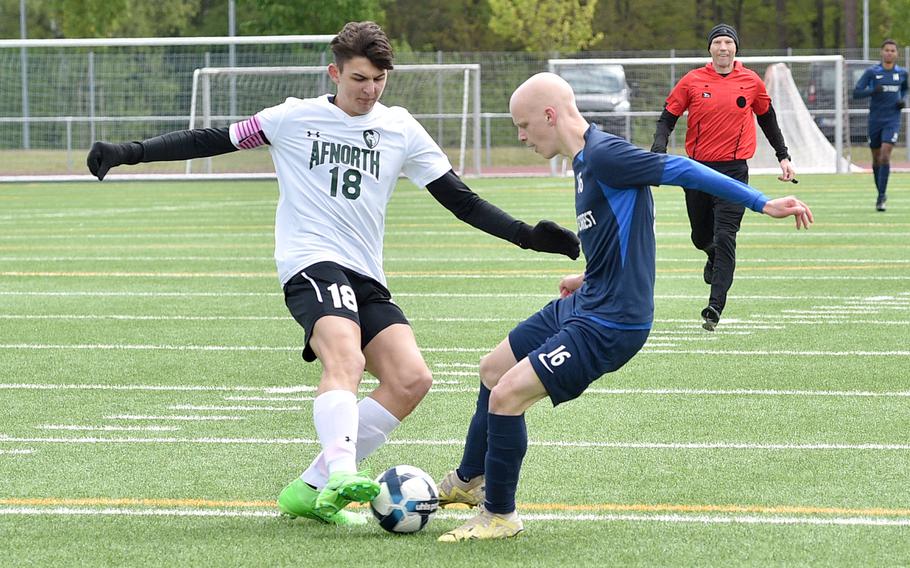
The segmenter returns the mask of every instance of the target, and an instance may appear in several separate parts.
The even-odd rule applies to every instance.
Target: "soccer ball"
[[[427,473],[416,467],[408,465],[399,465],[388,469],[375,480],[380,486],[380,494],[369,503],[372,512],[382,528],[392,533],[414,533],[425,527],[438,509],[438,495],[435,483]]]

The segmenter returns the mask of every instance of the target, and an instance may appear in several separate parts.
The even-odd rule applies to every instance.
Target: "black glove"
[[[114,144],[97,141],[92,146],[87,157],[87,165],[92,175],[96,176],[99,180],[103,180],[110,168],[124,164],[131,165],[139,163],[143,156],[143,149],[141,144],[137,142],[131,142],[120,144]]]
[[[549,220],[541,220],[533,228],[529,225],[523,225],[519,232],[517,244],[524,249],[529,249],[541,252],[557,253],[567,256],[573,260],[577,259],[580,253],[580,241],[574,233]]]
[[[902,110],[904,107],[905,109],[905,103],[902,99],[895,104],[896,111],[897,110]]]
[[[873,93],[881,93],[885,90],[884,89],[883,85],[879,84],[880,85],[876,85],[873,90]]]
[[[661,142],[655,139],[650,149],[650,152],[657,153],[666,154],[667,147],[666,146],[666,142]]]

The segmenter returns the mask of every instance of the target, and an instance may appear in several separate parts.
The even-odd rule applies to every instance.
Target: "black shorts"
[[[361,348],[365,347],[380,331],[393,324],[409,324],[401,309],[392,301],[389,290],[377,281],[332,262],[320,262],[306,268],[294,276],[284,285],[285,301],[292,316],[305,329],[305,343],[302,355],[307,362],[315,361],[316,357],[310,346],[310,340],[316,321],[326,315],[344,317],[358,324],[361,330]]]

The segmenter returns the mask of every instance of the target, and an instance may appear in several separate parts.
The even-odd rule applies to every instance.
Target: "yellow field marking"
[[[518,503],[517,508],[523,511],[593,512],[706,513],[752,513],[765,514],[840,515],[878,517],[910,516],[910,508],[891,509],[887,508],[854,508],[780,505],[776,506],[751,505],[669,504],[623,504],[615,503],[593,504],[539,503]],[[95,506],[100,507],[121,506],[218,508],[276,508],[275,500],[261,501],[151,498],[146,499],[128,498],[0,498],[0,505],[11,506]],[[352,502],[351,506],[362,507],[367,506]]]

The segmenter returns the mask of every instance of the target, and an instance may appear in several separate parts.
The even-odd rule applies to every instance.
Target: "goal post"
[[[481,97],[479,64],[427,64],[423,65],[395,65],[380,101],[387,106],[403,106],[414,116],[447,154],[458,174],[470,172],[480,176],[481,160]],[[262,109],[282,103],[288,97],[311,98],[330,93],[333,87],[324,66],[276,66],[272,67],[209,67],[196,69],[193,74],[189,120],[189,128],[221,127],[247,118]],[[213,160],[206,157],[201,168],[188,159],[185,173],[191,176],[194,171],[213,174]],[[237,113],[232,115],[228,109],[226,93],[228,85],[233,85],[237,94]],[[250,166],[252,174],[261,169],[261,164],[255,163]],[[236,171],[237,176],[242,176],[244,171]]]
[[[768,81],[766,71],[776,64],[784,64],[787,69],[773,74],[775,81],[768,87],[781,129],[788,145],[797,171],[843,173],[851,170],[850,162],[844,158],[845,140],[849,134],[849,118],[845,97],[852,86],[846,84],[843,55],[820,55],[816,56],[745,56],[736,59]],[[657,121],[672,87],[689,71],[704,66],[711,59],[700,57],[666,58],[552,59],[548,60],[548,69],[565,77],[571,83],[609,73],[621,76],[628,89],[626,106],[603,110],[591,101],[577,97],[591,108],[602,112],[583,112],[593,122],[604,122],[606,130],[625,137],[640,147],[650,148]],[[834,78],[823,104],[808,96],[810,86],[821,75]],[[683,153],[682,140],[688,123],[683,115],[678,122],[670,141],[669,150]],[[771,170],[757,152],[755,161],[750,163],[756,173]],[[625,124],[624,128],[609,129],[611,117],[613,126]],[[767,144],[758,128],[759,144]],[[557,169],[556,163],[552,162],[553,174]],[[820,128],[821,123],[827,127],[824,133]]]

